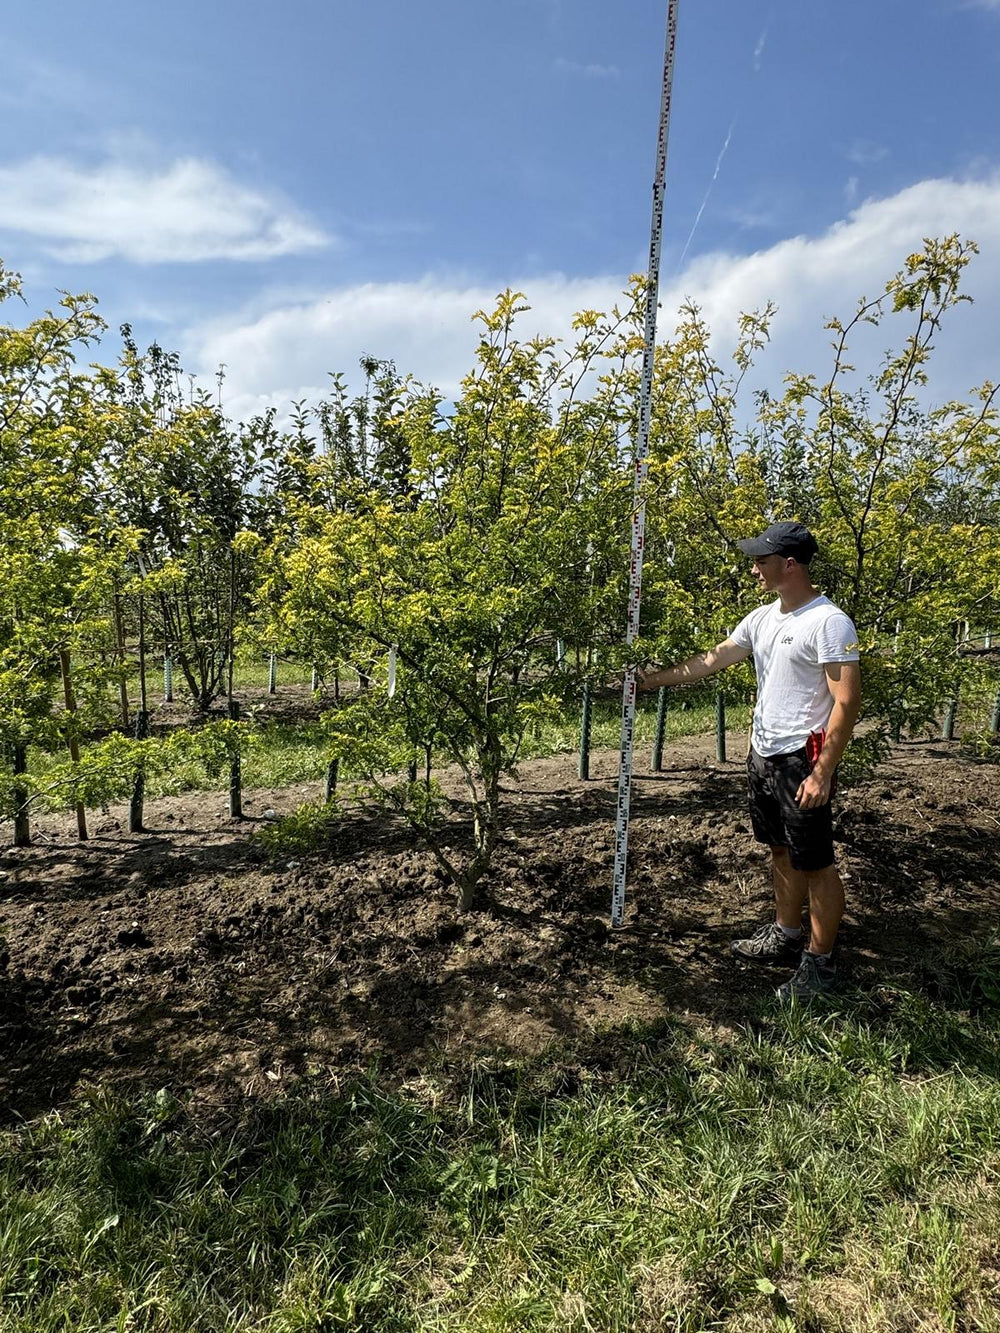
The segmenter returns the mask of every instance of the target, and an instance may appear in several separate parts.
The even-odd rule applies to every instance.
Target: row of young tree
[[[337,375],[325,400],[237,424],[157,346],[141,353],[126,326],[117,365],[82,364],[105,329],[91,296],[63,296],[58,309],[21,327],[0,326],[0,736],[8,761],[0,785],[2,813],[22,817],[35,792],[23,761],[29,745],[66,753],[60,779],[82,805],[140,791],[144,772],[196,750],[216,757],[238,753],[245,734],[232,701],[232,662],[242,654],[279,653],[307,663],[351,664],[373,687],[323,715],[330,754],[363,792],[413,822],[468,906],[497,849],[502,776],[515,768],[528,728],[578,698],[583,679],[604,680],[622,664],[643,288],[636,279],[616,310],[578,314],[571,343],[519,335],[527,305],[511,291],[480,314],[477,359],[453,403],[373,357],[363,359],[364,391],[354,396]],[[1000,454],[994,385],[984,385],[966,402],[934,403],[928,361],[976,246],[954,236],[927,242],[877,296],[829,325],[833,347],[826,376],[788,374],[781,392],[746,398],[746,375],[768,336],[771,308],[742,317],[732,363],[720,365],[698,308],[684,307],[676,333],[658,347],[655,365],[641,656],[673,660],[721,639],[756,596],[734,542],[775,517],[797,517],[815,530],[822,548],[817,581],[857,622],[863,647],[867,723],[855,754],[874,763],[891,735],[926,724],[946,698],[989,669],[982,659],[957,653],[955,626],[1000,627]],[[146,662],[168,654],[203,720],[219,699],[230,699],[229,717],[149,740]],[[430,774],[432,756],[461,770],[470,808],[468,843],[458,852],[440,830],[449,805]],[[896,345],[870,374],[858,375],[848,361],[857,334],[887,323]],[[0,267],[0,298],[20,296],[19,276]],[[749,691],[752,679],[742,667],[726,688]],[[575,648],[556,669],[556,640]],[[138,697],[126,684],[139,671]]]

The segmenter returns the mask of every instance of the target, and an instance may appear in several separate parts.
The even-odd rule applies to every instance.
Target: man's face
[[[789,562],[789,558],[777,555],[758,556],[753,561],[752,572],[763,591],[776,591],[786,572]]]

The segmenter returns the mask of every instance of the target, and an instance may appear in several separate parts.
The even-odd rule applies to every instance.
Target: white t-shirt
[[[834,703],[829,690],[823,664],[859,661],[857,634],[853,621],[824,595],[820,595],[797,610],[782,614],[779,600],[751,611],[728,636],[733,642],[752,651],[758,682],[758,694],[752,722],[752,746],[764,757],[788,753],[804,747],[810,733],[827,727]]]

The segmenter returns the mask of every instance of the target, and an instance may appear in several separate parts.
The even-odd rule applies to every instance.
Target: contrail
[[[727,134],[716,163],[714,171],[686,242],[676,266],[679,271],[682,265],[715,183],[718,177],[723,160],[729,146],[736,123],[735,116],[729,127]]]
[[[759,72],[761,67],[761,59],[766,43],[770,19],[769,18],[760,35],[753,54],[753,64],[755,72]]]
[[[723,160],[728,149],[737,120],[734,115],[717,160],[713,174],[704,197],[676,266],[677,271],[681,268],[708,201],[714,185],[718,177]],[[755,73],[759,73],[761,66],[761,60],[766,44],[770,25],[773,14],[773,10],[767,18],[756,43],[753,53],[753,65]]]

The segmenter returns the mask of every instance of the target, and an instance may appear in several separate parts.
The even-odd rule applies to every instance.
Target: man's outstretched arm
[[[652,669],[641,669],[637,671],[638,686],[639,690],[649,690],[665,686],[676,686],[690,684],[712,675],[748,658],[752,651],[727,638],[713,648],[674,666]]]

